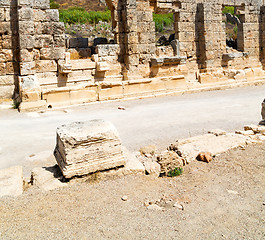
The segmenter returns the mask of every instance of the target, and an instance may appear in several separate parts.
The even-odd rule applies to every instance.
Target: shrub
[[[235,8],[232,6],[225,6],[222,12],[224,14],[229,13],[233,15],[235,15],[234,10],[235,12]]]
[[[181,175],[183,173],[183,169],[179,167],[177,168],[175,168],[175,169],[168,172],[167,176],[169,177],[173,177]]]
[[[59,9],[60,7],[60,5],[56,2],[54,0],[50,0],[50,8],[53,9]]]

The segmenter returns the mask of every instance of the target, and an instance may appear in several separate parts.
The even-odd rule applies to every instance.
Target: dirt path
[[[46,193],[32,189],[17,199],[7,198],[0,200],[0,239],[265,239],[265,143],[249,146],[244,150],[236,149],[216,157],[211,163],[194,162],[186,167],[182,176],[174,178],[163,178],[155,179],[148,176],[130,176],[107,181],[89,183],[85,182],[76,184],[66,188]],[[163,211],[157,210],[149,210],[143,205],[145,201],[154,201],[162,198],[168,200]],[[177,201],[183,204],[184,211],[171,206]],[[123,195],[129,196],[127,201],[120,200]]]

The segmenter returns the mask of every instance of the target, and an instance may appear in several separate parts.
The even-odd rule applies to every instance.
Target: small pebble
[[[165,209],[161,207],[156,204],[152,204],[148,206],[147,209],[150,210],[157,210],[161,211]]]
[[[177,202],[172,206],[175,207],[181,210],[185,210],[184,209],[183,205],[182,205]]]
[[[124,196],[121,198],[123,201],[127,201],[128,200],[128,196],[124,195],[126,196]]]

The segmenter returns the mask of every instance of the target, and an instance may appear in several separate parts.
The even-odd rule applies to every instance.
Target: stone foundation
[[[98,101],[137,97],[154,96],[162,94],[169,94],[203,88],[210,86],[231,85],[242,85],[252,81],[263,80],[265,76],[264,69],[264,56],[265,42],[263,37],[265,29],[265,10],[264,2],[260,0],[251,1],[237,0],[206,1],[199,0],[195,1],[183,0],[176,1],[112,0],[105,1],[112,12],[113,32],[115,36],[114,43],[110,44],[101,44],[89,47],[86,41],[77,40],[65,41],[65,32],[63,23],[59,23],[59,15],[57,10],[49,9],[49,0],[13,0],[0,2],[0,100],[15,98],[21,102],[20,110],[31,110],[46,107],[54,107]],[[174,26],[175,36],[168,46],[156,46],[155,37],[155,26],[152,16],[153,12],[160,13],[172,12],[174,16]],[[238,17],[239,15],[237,50],[227,47],[222,12],[223,6],[234,6]]]

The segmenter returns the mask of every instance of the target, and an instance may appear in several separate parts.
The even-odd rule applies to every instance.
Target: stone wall
[[[264,38],[265,26],[265,18],[264,1],[258,0],[194,0],[105,0],[112,13],[112,23],[115,39],[113,44],[98,45],[92,50],[83,48],[86,56],[78,58],[80,49],[67,49],[65,43],[64,24],[59,22],[58,11],[49,9],[49,0],[6,0],[0,2],[0,38],[1,42],[0,61],[0,99],[10,98],[18,93],[21,101],[20,110],[34,109],[114,99],[153,96],[158,94],[171,93],[212,85],[247,82],[264,78],[265,42]],[[153,12],[160,13],[172,12],[174,16],[174,25],[175,37],[169,46],[156,46],[155,35],[155,26],[152,16]],[[237,50],[227,47],[225,29],[222,12],[223,6],[234,6],[239,17]]]

